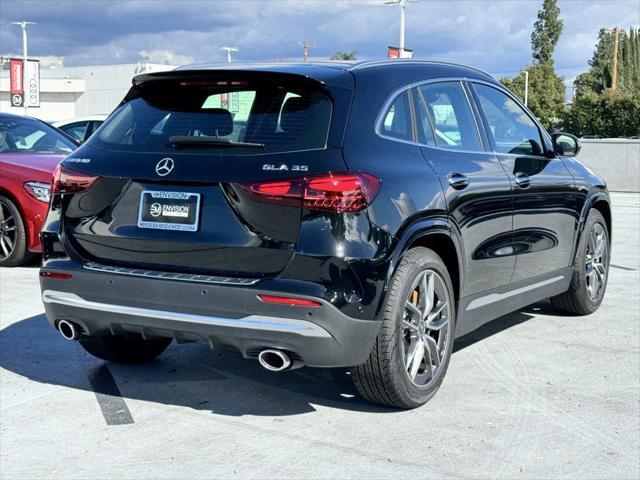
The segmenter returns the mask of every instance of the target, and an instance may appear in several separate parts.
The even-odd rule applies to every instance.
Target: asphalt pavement
[[[143,366],[109,365],[86,354],[77,343],[64,340],[46,321],[40,297],[37,266],[0,270],[0,478],[129,479],[192,478],[410,478],[640,478],[640,194],[612,194],[614,209],[613,253],[608,290],[601,309],[589,317],[562,316],[546,300],[501,318],[458,340],[444,385],[426,406],[408,412],[374,406],[359,398],[345,369],[302,369],[280,373],[269,372],[232,351],[210,349],[204,344],[173,345],[155,361]]]

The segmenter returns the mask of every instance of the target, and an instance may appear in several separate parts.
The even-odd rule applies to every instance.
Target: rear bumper
[[[208,343],[212,346],[220,344],[235,347],[247,358],[256,358],[260,350],[267,348],[278,348],[296,354],[306,365],[320,367],[343,367],[361,364],[366,360],[379,328],[379,321],[354,319],[346,315],[325,299],[284,290],[262,289],[260,283],[239,285],[229,281],[222,283],[201,278],[165,278],[91,270],[84,268],[60,268],[43,268],[42,270],[71,273],[72,277],[65,280],[40,276],[46,314],[52,326],[62,319],[76,322],[87,335],[113,334],[131,332],[139,333],[146,337],[170,337],[180,341],[194,340]],[[311,299],[320,303],[320,307],[295,307],[262,302],[257,296],[261,293],[285,295]]]

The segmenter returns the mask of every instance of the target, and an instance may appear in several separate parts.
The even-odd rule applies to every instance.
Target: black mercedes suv
[[[41,237],[44,251],[40,280],[48,320],[68,339],[78,340],[87,351],[107,361],[130,363],[152,360],[174,340],[232,347],[272,372],[299,367],[350,367],[358,392],[373,402],[401,408],[417,407],[431,398],[442,383],[451,355],[454,339],[495,318],[550,296],[556,308],[582,316],[598,309],[607,285],[612,212],[605,182],[575,159],[579,146],[576,137],[560,133],[549,135],[515,96],[487,74],[472,68],[438,62],[393,60],[358,63],[235,65],[227,67],[201,65],[137,76],[123,102],[95,134],[58,167],[53,180],[50,211]]]

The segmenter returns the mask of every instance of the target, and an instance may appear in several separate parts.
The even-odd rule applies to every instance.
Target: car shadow
[[[351,381],[349,370],[344,368],[327,369],[305,368],[277,373],[269,372],[261,368],[257,362],[244,360],[236,350],[219,349],[212,351],[205,344],[191,343],[179,345],[173,344],[158,359],[143,365],[122,365],[104,362],[87,354],[77,342],[66,341],[48,324],[45,315],[41,314],[14,323],[0,331],[0,368],[41,383],[63,386],[90,391],[104,395],[120,395],[125,399],[134,399],[213,412],[217,414],[233,416],[251,415],[264,416],[289,416],[314,411],[318,405],[348,410],[384,413],[396,410],[371,404],[359,397]],[[521,311],[504,316],[457,340],[454,353],[530,319],[537,313],[556,314],[548,302],[541,302]],[[107,367],[117,381],[117,386],[101,386],[92,379],[105,375]]]

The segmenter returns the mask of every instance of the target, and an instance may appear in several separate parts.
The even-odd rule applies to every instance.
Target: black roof
[[[358,61],[330,61],[296,62],[240,63],[227,64],[215,63],[192,64],[175,69],[180,71],[207,70],[264,71],[302,75],[320,79],[331,71],[354,72],[373,69],[378,69],[384,71],[395,71],[402,69],[420,70],[427,74],[430,70],[437,71],[439,75],[445,74],[451,76],[462,76],[472,78],[478,78],[490,81],[495,81],[491,75],[477,68],[453,63],[436,61],[413,59],[384,59],[380,60]]]
[[[352,88],[354,78],[365,76],[375,82],[384,79],[388,88],[396,88],[405,84],[427,79],[448,77],[478,79],[497,84],[497,81],[487,73],[475,68],[451,63],[413,59],[386,59],[356,62],[341,61],[307,62],[233,63],[209,63],[186,65],[170,71],[141,74],[133,78],[134,86],[158,79],[169,79],[187,76],[195,78],[208,77],[207,72],[235,72],[239,75],[243,73],[251,73],[259,76],[277,74],[298,77],[336,87]]]

